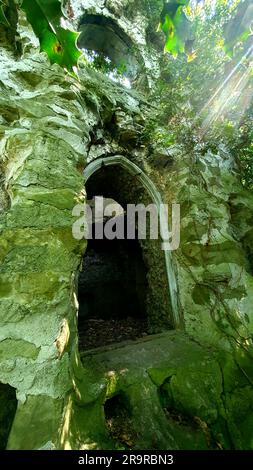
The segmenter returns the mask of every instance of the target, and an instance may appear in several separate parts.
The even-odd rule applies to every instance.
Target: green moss
[[[106,427],[103,405],[103,401],[101,399],[96,402],[87,406],[82,406],[74,402],[71,408],[71,417],[70,428],[66,438],[62,437],[62,447],[66,449],[71,449],[81,448],[84,450],[102,450],[111,449],[115,450],[115,443],[110,437],[108,429]]]
[[[19,404],[14,423],[8,444],[8,449],[35,450],[44,446],[49,442],[56,441],[58,437],[59,423],[61,422],[63,410],[63,401],[54,399],[49,396],[43,395],[39,395],[37,396],[29,396],[24,404]]]
[[[5,360],[12,359],[20,357],[23,357],[35,360],[39,353],[39,349],[33,344],[23,340],[9,339],[0,342],[0,362]]]
[[[203,223],[198,223],[195,221],[187,224],[187,226],[183,226],[181,229],[181,242],[183,243],[188,242],[197,241],[201,239],[204,234],[205,236],[207,229],[207,224],[202,222]]]
[[[226,395],[227,419],[229,429],[231,437],[234,443],[236,449],[241,450],[253,450],[253,416],[252,412],[253,406],[253,390],[252,386],[248,386],[240,389],[234,390],[232,394]]]
[[[30,189],[20,190],[13,190],[14,198],[22,198],[25,202],[25,200],[29,200],[42,203],[48,205],[50,210],[50,206],[57,208],[61,210],[68,209],[71,211],[77,202],[77,196],[75,192],[71,190],[67,189],[47,190],[45,188],[35,187],[34,189]]]
[[[220,448],[229,449],[233,446],[227,427],[227,412],[224,406],[224,394],[226,393],[224,373],[220,367],[226,356],[231,377],[227,371],[227,377],[233,378],[236,366],[231,355],[227,354],[223,358],[215,353],[196,344],[180,333],[170,332],[155,336],[150,340],[106,351],[99,351],[93,355],[84,355],[83,361],[87,374],[89,370],[89,384],[87,388],[91,390],[92,376],[94,377],[93,388],[100,383],[103,376],[107,377],[107,388],[106,399],[119,396],[124,396],[132,428],[132,435],[138,436],[132,444],[132,448],[141,449],[151,448],[156,449],[216,449]],[[102,395],[90,403],[91,408],[95,407],[95,403],[101,403]],[[104,422],[100,421],[100,431],[103,435]],[[120,444],[115,437],[115,446]],[[145,364],[150,364],[148,371]]]
[[[30,272],[35,272],[37,273],[46,271],[63,272],[69,272],[76,268],[76,259],[72,257],[70,253],[59,243],[57,239],[43,243],[39,246],[40,241],[38,237],[38,244],[34,246],[19,246],[15,248],[12,248],[6,256],[0,268],[0,272],[6,273],[10,273],[12,272],[24,274]]]
[[[217,358],[219,362],[223,377],[223,388],[225,393],[229,394],[233,392],[233,390],[242,387],[246,387],[251,379],[253,384],[252,361],[251,356],[244,350],[239,350],[228,353],[224,351],[219,351]]]
[[[71,229],[73,224],[76,219],[72,215],[72,211],[67,209],[61,210],[55,207],[40,203],[36,203],[33,201],[26,201],[19,204],[15,204],[12,208],[7,215],[7,228],[10,229],[31,227],[32,228],[38,228],[43,229],[47,227],[65,227]],[[74,208],[74,202],[73,205]]]
[[[13,284],[11,280],[12,279],[5,279],[4,277],[0,276],[0,297],[9,297],[12,295],[13,291]]]
[[[21,274],[16,276],[16,280],[18,288],[20,295],[25,294],[30,294],[31,300],[33,296],[44,295],[48,295],[48,300],[54,297],[56,291],[57,291],[70,286],[70,274],[60,275],[60,273],[48,272],[42,272],[38,273],[33,273]]]
[[[199,420],[190,418],[179,413],[173,410],[165,409],[166,416],[169,424],[172,430],[176,442],[180,444],[180,450],[205,450],[210,449],[212,445],[210,437],[210,432],[203,422]]]
[[[0,246],[0,259],[3,261],[10,250],[11,249],[17,250],[31,247],[32,249],[38,247],[37,249],[51,247],[54,249],[58,249],[64,252],[64,254],[72,252],[78,253],[83,253],[87,242],[84,240],[80,242],[74,239],[72,232],[72,227],[46,227],[41,229],[33,228],[24,228],[12,230],[4,230],[1,235]]]
[[[1,298],[1,308],[0,313],[1,325],[5,325],[9,323],[13,324],[17,323],[29,315],[32,310],[31,305],[25,305],[19,302],[17,298],[15,296],[15,300],[11,295],[9,298],[6,296]]]
[[[210,305],[211,292],[209,288],[204,286],[196,285],[193,290],[192,295],[193,301],[198,305],[203,305],[205,304]]]
[[[34,136],[30,136],[30,153],[22,170],[14,184],[14,190],[18,191],[23,190],[29,185],[30,189],[43,188],[51,191],[65,188],[78,193],[83,186],[83,178],[76,168],[78,161],[76,154],[70,150],[68,146],[63,144],[60,139],[54,138],[47,135],[43,136],[39,131]],[[20,155],[20,147],[15,150]],[[13,154],[15,151],[13,148]]]
[[[162,368],[152,368],[148,369],[148,373],[151,379],[154,383],[156,385],[160,387],[160,386],[164,384],[165,381],[169,379],[176,373],[176,369],[170,369],[169,367],[166,367]]]

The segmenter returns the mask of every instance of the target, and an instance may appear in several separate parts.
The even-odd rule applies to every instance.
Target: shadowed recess
[[[16,393],[15,389],[7,384],[0,383],[0,450],[5,450],[7,445],[9,436],[14,419],[16,413],[17,405]]]
[[[122,445],[127,448],[133,448],[136,440],[137,439],[137,435],[134,429],[128,404],[125,395],[122,393],[120,393],[107,400],[104,405],[104,409],[106,424],[108,430],[111,436],[114,440]]]
[[[139,62],[137,58],[137,53],[129,36],[118,26],[116,22],[111,19],[98,15],[85,15],[82,19],[79,26],[79,30],[81,33],[78,44],[81,49],[88,51],[94,51],[102,57],[110,59],[112,65],[121,70],[123,75],[130,80],[134,80],[135,79],[140,68]]]
[[[80,349],[85,350],[127,340],[134,340],[171,327],[168,301],[167,278],[164,254],[161,249],[160,240],[149,240],[149,226],[147,228],[147,240],[139,240],[137,234],[134,240],[127,239],[126,232],[126,216],[127,204],[151,203],[150,197],[140,182],[121,167],[114,165],[108,168],[103,166],[90,177],[86,184],[87,198],[94,215],[94,196],[104,196],[104,201],[112,201],[120,207],[123,213],[117,218],[124,217],[124,239],[103,240],[93,239],[88,241],[88,245],[83,261],[79,279],[78,293],[79,301],[79,333]],[[108,220],[104,219],[99,222],[104,227]],[[149,224],[149,219],[147,215],[147,227]]]

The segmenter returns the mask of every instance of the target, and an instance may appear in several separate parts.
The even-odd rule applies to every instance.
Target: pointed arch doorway
[[[162,240],[137,240],[93,240],[88,240],[88,247],[84,255],[82,268],[79,277],[79,336],[81,349],[91,349],[127,339],[134,339],[168,329],[181,327],[181,322],[178,305],[178,299],[176,279],[173,269],[171,252],[162,250],[161,246]],[[117,156],[98,159],[88,165],[84,172],[87,198],[90,202],[97,196],[112,200],[119,204],[124,214],[128,204],[155,204],[159,212],[162,199],[154,184],[140,168],[125,157]],[[110,330],[118,330],[113,334],[109,334]]]

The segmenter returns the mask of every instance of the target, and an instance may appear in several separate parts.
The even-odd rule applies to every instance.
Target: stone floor
[[[113,318],[109,319],[97,318],[91,318],[87,320],[79,321],[79,349],[82,351],[109,345],[117,342],[119,343],[128,340],[135,340],[139,338],[146,337],[148,334],[148,327],[146,319],[130,317],[124,318]]]
[[[223,382],[221,370],[215,353],[199,345],[181,332],[171,331],[157,335],[150,336],[134,341],[128,341],[84,352],[81,357],[90,391],[87,395],[87,404],[77,413],[80,424],[86,422],[82,427],[82,448],[113,449],[214,449],[229,448],[229,438],[220,416],[223,406],[222,400]]]

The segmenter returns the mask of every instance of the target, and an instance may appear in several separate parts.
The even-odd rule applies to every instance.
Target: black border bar
[[[228,464],[241,466],[248,465],[252,466],[253,460],[253,451],[233,451],[168,451],[133,451],[0,451],[0,468],[5,468],[9,466],[13,466],[17,469],[24,467],[43,468],[49,464],[66,466],[70,465],[80,469],[96,467],[105,468],[109,469],[119,467],[126,468],[129,466],[143,466],[147,467],[157,465],[164,467],[171,467],[186,468],[199,466],[204,467],[224,466]]]

